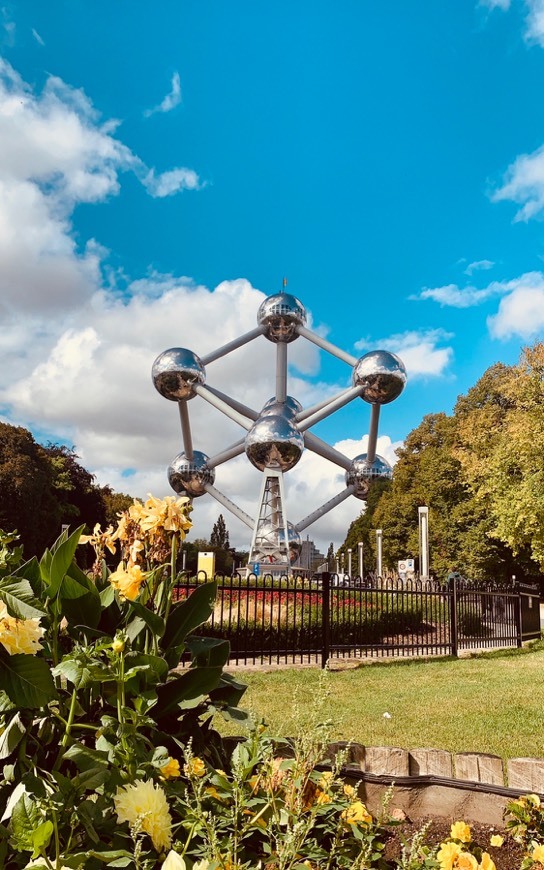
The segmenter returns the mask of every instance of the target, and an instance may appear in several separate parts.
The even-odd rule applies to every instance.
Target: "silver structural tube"
[[[314,522],[319,519],[354,493],[355,487],[353,486],[348,486],[348,487],[324,504],[319,508],[295,525],[296,531],[300,532],[309,526]]]
[[[376,529],[376,571],[377,577],[382,578],[382,538],[383,534],[382,529]]]
[[[206,461],[206,466],[209,468],[213,468],[243,453],[245,448],[245,439],[242,439],[234,444],[230,447]]]
[[[253,519],[211,484],[205,484],[204,487],[207,492],[232,513],[253,531],[254,523]]]
[[[214,361],[224,356],[233,350],[238,348],[251,341],[263,333],[265,328],[261,326],[259,326],[249,332],[204,356],[200,358],[202,363],[205,366]]]
[[[327,459],[347,471],[351,470],[352,461],[310,432],[304,432],[304,442],[306,447],[317,454]]]
[[[351,366],[355,366],[358,361],[358,359],[337,347],[302,325],[298,325],[296,328],[297,333],[331,354],[344,361]]]
[[[187,404],[187,400],[182,400],[178,402],[181,425],[184,450],[187,460],[192,461],[193,459],[193,448],[191,430]]]
[[[229,406],[225,401],[218,397],[203,385],[195,385],[194,392],[200,396],[223,413],[232,420],[240,425],[245,429],[249,431],[252,427],[253,421],[249,419]]]
[[[359,385],[345,391],[332,400],[325,406],[311,415],[306,417],[299,425],[299,429],[304,432],[309,428],[347,404],[360,395],[362,389]]]
[[[255,421],[260,417],[259,413],[241,403],[213,387],[206,385],[208,390],[236,411],[246,416]]]
[[[301,422],[323,408],[327,406],[338,398],[344,395],[353,388],[348,388],[348,390],[343,390],[339,393],[323,400],[303,410],[298,414],[296,415],[295,419],[297,423]]]
[[[369,464],[373,463],[376,457],[376,450],[378,434],[378,429],[381,405],[376,404],[372,404],[371,409],[371,415],[369,437],[367,451],[367,461]]]
[[[287,343],[283,341],[279,341],[277,344],[276,361],[276,402],[284,402],[287,394]]]

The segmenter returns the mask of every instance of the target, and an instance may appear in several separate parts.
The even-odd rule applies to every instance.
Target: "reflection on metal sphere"
[[[259,307],[257,318],[258,325],[267,327],[264,336],[274,343],[281,341],[289,343],[299,338],[295,328],[300,325],[305,326],[307,318],[306,311],[303,305],[295,296],[285,293],[280,293],[266,298]]]
[[[194,450],[192,460],[188,459],[184,453],[178,454],[168,468],[168,479],[171,486],[177,494],[193,498],[205,494],[205,484],[213,484],[215,479],[215,470],[207,466],[208,455]]]
[[[262,523],[262,525],[256,538],[255,545],[261,555],[263,561],[273,559],[272,554],[283,548],[285,537],[285,533],[283,528],[277,528],[270,522]],[[302,543],[301,536],[295,528],[293,524],[288,522],[287,527],[290,564],[294,564],[300,557],[302,549]]]
[[[190,350],[183,348],[172,348],[165,351],[158,356],[153,364],[152,373],[153,382],[157,390],[166,398],[173,401],[178,401],[192,398],[195,394],[193,390],[194,386],[205,383],[205,370],[199,357]]]
[[[246,455],[254,466],[262,472],[266,467],[278,468],[285,472],[293,468],[301,457],[304,447],[304,437],[297,428],[287,417],[278,415],[269,415],[257,420],[247,435],[245,441],[245,447]]]
[[[363,386],[362,398],[369,403],[382,405],[389,403],[398,397],[404,388],[407,378],[405,366],[398,356],[385,350],[376,350],[368,353],[361,357],[355,365],[353,371],[353,386]]]
[[[263,407],[261,413],[261,417],[273,415],[276,416],[286,416],[287,418],[292,419],[302,410],[302,405],[294,398],[290,396],[287,396],[284,402],[277,402],[276,398],[274,397],[268,400]]]
[[[353,494],[358,498],[365,500],[368,494],[372,482],[378,479],[391,479],[393,473],[391,465],[382,456],[376,455],[374,462],[370,464],[368,461],[366,452],[354,458],[352,461],[350,470],[346,472],[346,484],[355,486],[355,491]]]

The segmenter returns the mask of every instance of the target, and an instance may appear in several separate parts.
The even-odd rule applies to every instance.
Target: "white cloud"
[[[544,0],[525,0],[528,11],[526,19],[526,38],[531,42],[535,42],[541,46],[544,46]]]
[[[530,154],[523,154],[517,157],[505,173],[503,186],[491,194],[492,201],[497,202],[506,200],[514,202],[522,206],[515,216],[514,221],[526,221],[540,214],[544,206],[544,145]]]
[[[175,72],[172,77],[170,92],[166,95],[160,103],[151,109],[145,111],[143,116],[148,117],[156,113],[166,113],[171,111],[180,104],[182,99],[181,90],[180,77],[178,72]]]
[[[479,289],[473,286],[469,286],[462,288],[455,284],[451,284],[435,288],[424,288],[418,296],[412,296],[411,299],[422,300],[430,299],[438,303],[442,306],[461,308],[466,308],[478,305],[493,296],[504,292],[504,285],[500,282],[492,282],[487,288]]]
[[[157,176],[152,168],[143,178],[142,181],[147,190],[153,197],[160,198],[166,197],[185,189],[192,190],[197,190],[201,185],[197,173],[192,170],[185,168],[177,168],[158,175]]]
[[[489,331],[492,337],[500,339],[506,339],[516,336],[526,340],[534,338],[544,330],[544,274],[540,272],[532,272],[505,283],[508,293],[501,301],[497,313],[487,319]]]
[[[476,271],[485,271],[491,269],[495,264],[494,262],[486,259],[481,260],[473,262],[468,265],[464,271],[464,274],[470,276]]]
[[[411,331],[379,339],[371,344],[368,340],[361,340],[354,345],[358,349],[369,350],[379,347],[397,354],[402,360],[406,367],[409,378],[420,377],[443,376],[453,357],[453,351],[451,347],[438,347],[438,345],[452,338],[452,334],[446,332],[440,329],[433,330]]]

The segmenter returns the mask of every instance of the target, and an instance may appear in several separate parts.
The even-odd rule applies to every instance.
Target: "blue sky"
[[[2,5],[0,54],[0,314],[5,328],[0,344],[0,412],[6,421],[28,426],[38,435],[72,443],[100,481],[139,495],[168,493],[164,470],[180,447],[176,408],[155,394],[148,375],[155,355],[177,344],[204,353],[253,327],[261,296],[280,291],[283,275],[327,339],[356,355],[377,347],[391,348],[406,360],[410,381],[402,397],[382,412],[380,449],[387,457],[427,412],[451,411],[455,402],[494,361],[515,362],[523,345],[539,338],[544,327],[544,151],[544,110],[540,96],[544,79],[544,0],[451,0],[447,2],[231,2],[38,2]],[[273,392],[271,346],[260,345],[209,368],[209,382],[256,406]],[[293,347],[290,391],[307,404],[348,384],[350,369],[298,341]],[[368,407],[359,401],[319,426],[316,433],[356,455],[368,429]],[[295,504],[303,497],[309,512],[343,486],[337,469],[319,470],[307,457],[291,487]],[[195,445],[211,453],[239,435],[194,401]],[[216,484],[248,510],[256,500],[260,480],[238,462]],[[352,500],[317,528],[316,541],[338,543],[362,504]],[[220,508],[215,503],[198,506],[196,534],[206,537]],[[248,534],[227,517],[235,541],[243,543]]]

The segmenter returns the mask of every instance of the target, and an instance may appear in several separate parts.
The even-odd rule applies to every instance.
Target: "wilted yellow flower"
[[[500,835],[492,835],[490,839],[490,845],[494,847],[500,848],[503,844],[504,842],[504,838]]]
[[[474,855],[468,852],[461,851],[457,858],[456,867],[459,870],[478,870],[478,862]]]
[[[544,865],[544,845],[537,845],[534,849],[531,855],[532,860],[539,863]]]
[[[480,864],[479,865],[479,870],[496,870],[496,865],[487,852],[484,852],[482,855]],[[498,838],[502,840],[501,836]]]
[[[144,544],[141,540],[135,539],[130,547],[129,554],[129,564],[133,565],[137,563],[139,553],[144,550]]]
[[[318,783],[318,787],[323,790],[328,790],[332,784],[334,780],[334,775],[332,771],[328,771],[323,773]]]
[[[168,854],[162,866],[162,870],[186,870],[186,864],[182,856],[178,853],[172,850]],[[197,865],[193,865],[194,868]]]
[[[134,783],[118,789],[114,797],[114,803],[117,814],[117,820],[121,823],[126,822],[137,830],[149,834],[155,848],[160,851],[170,847],[172,838],[172,820],[169,810],[166,796],[162,788],[151,781],[136,780]]]
[[[470,842],[471,838],[471,834],[470,827],[463,821],[459,821],[451,824],[451,830],[450,835],[452,839],[457,839],[464,843]]]
[[[178,778],[181,774],[180,765],[178,760],[171,757],[169,757],[168,762],[163,766],[160,769],[162,775],[165,779]]]
[[[129,566],[125,570],[121,562],[116,571],[111,573],[109,577],[109,582],[119,593],[121,597],[132,601],[136,599],[139,593],[141,586],[145,579],[140,566],[135,565]]]
[[[116,550],[115,540],[116,536],[111,525],[102,533],[100,524],[96,524],[91,535],[81,535],[79,539],[79,544],[90,543],[98,556],[103,553],[105,548],[109,549],[112,554],[115,554]]]
[[[40,641],[46,630],[41,627],[39,618],[19,619],[9,615],[6,604],[0,600],[0,642],[10,655],[23,654],[34,655],[43,648]]]
[[[177,498],[168,496],[161,500],[150,495],[144,505],[137,501],[128,510],[130,518],[138,522],[141,529],[152,537],[161,531],[182,532],[184,537],[186,532],[192,527],[192,523],[188,518],[188,514],[191,509],[190,501],[187,497]]]
[[[372,817],[364,804],[360,801],[355,801],[345,810],[343,812],[341,817],[347,824],[370,824],[372,821]]]
[[[461,848],[459,844],[451,842],[441,843],[441,847],[437,854],[437,858],[440,864],[441,870],[451,870],[461,852]]]
[[[184,767],[184,773],[189,777],[200,777],[204,776],[206,772],[206,768],[205,764],[201,758],[195,757],[190,759],[188,763]]]
[[[356,789],[352,786],[348,784],[344,784],[343,789],[343,791],[346,796],[350,798],[354,798],[356,795]]]

